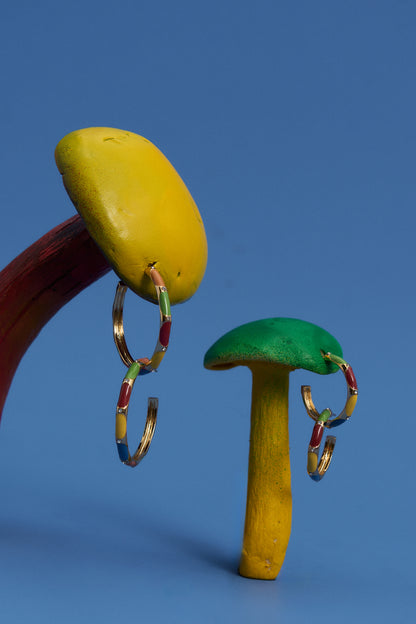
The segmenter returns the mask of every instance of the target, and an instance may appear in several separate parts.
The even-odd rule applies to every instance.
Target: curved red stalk
[[[58,310],[81,291],[109,271],[111,267],[87,231],[83,221],[79,216],[75,216],[53,229],[33,244],[4,268],[0,275],[0,417],[14,374],[23,355],[42,328],[54,315]]]

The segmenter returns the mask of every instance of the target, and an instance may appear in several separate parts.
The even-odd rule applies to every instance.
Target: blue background
[[[155,623],[302,622],[413,622],[415,609],[414,474],[415,228],[416,73],[415,56],[416,5],[409,1],[313,2],[141,1],[16,1],[1,8],[1,230],[0,263],[2,267],[40,236],[75,213],[52,158],[56,144],[68,131],[90,126],[110,126],[134,131],[156,143],[185,180],[203,215],[209,244],[208,270],[196,296],[175,309],[170,349],[158,374],[145,377],[136,388],[129,421],[130,440],[142,429],[147,395],[158,395],[160,403],[157,431],[149,455],[135,471],[119,464],[114,443],[114,409],[124,371],[112,342],[111,309],[117,277],[110,273],[64,307],[43,330],[21,361],[4,409],[0,440],[0,616],[4,622],[116,622],[127,617]],[[251,382],[247,368],[214,374],[202,368],[203,353],[221,334],[242,323],[273,316],[297,317],[318,324],[336,336],[356,374],[361,394],[353,419],[339,430],[333,464],[323,482],[314,484],[304,470],[311,425],[301,402],[300,384],[311,383],[317,403],[341,409],[346,386],[341,374],[323,378],[300,370],[290,376],[290,422],[293,505],[292,535],[280,577],[274,582],[246,580],[236,575],[244,521]],[[157,324],[156,308],[130,294],[125,302],[130,349],[142,357],[152,351]]]

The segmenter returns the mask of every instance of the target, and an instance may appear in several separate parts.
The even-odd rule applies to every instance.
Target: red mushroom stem
[[[55,314],[58,310],[85,288],[105,274],[111,269],[110,265],[88,233],[83,221],[79,216],[75,216],[50,231],[28,248],[3,269],[0,275],[0,417],[15,372],[22,357],[42,328]]]

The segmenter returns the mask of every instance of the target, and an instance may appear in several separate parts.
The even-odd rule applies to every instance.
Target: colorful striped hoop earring
[[[152,357],[148,358],[133,359],[126,344],[123,320],[123,307],[127,287],[123,282],[119,282],[116,291],[113,307],[113,333],[115,344],[121,359],[128,369],[122,383],[116,410],[116,429],[115,434],[118,453],[121,463],[135,468],[148,452],[155,430],[158,406],[158,399],[154,397],[149,397],[146,422],[143,436],[135,453],[131,456],[127,440],[127,420],[129,403],[134,383],[138,377],[157,370],[165,354],[168,347],[172,321],[169,296],[163,280],[159,272],[153,267],[149,267],[146,272],[152,280],[155,287],[158,300],[160,316],[160,324],[158,337]]]
[[[320,481],[328,470],[332,457],[336,441],[336,436],[327,436],[324,447],[321,459],[319,461],[319,452],[323,435],[324,428],[330,429],[346,422],[351,416],[356,405],[358,394],[358,389],[356,379],[351,366],[344,360],[340,357],[330,353],[322,352],[323,358],[334,363],[343,371],[347,384],[347,397],[345,405],[343,409],[339,415],[332,418],[333,412],[328,408],[324,409],[321,413],[317,410],[312,399],[311,390],[310,386],[302,386],[301,391],[303,400],[307,413],[315,422],[308,448],[307,463],[307,471],[309,476],[315,481]]]

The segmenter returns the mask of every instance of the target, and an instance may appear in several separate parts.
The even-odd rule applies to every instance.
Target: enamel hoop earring
[[[143,435],[135,453],[131,455],[129,450],[127,438],[127,420],[129,403],[134,383],[138,377],[157,370],[165,354],[168,347],[172,321],[169,296],[164,282],[159,272],[152,266],[146,270],[147,275],[151,278],[156,290],[159,305],[160,321],[159,332],[155,348],[151,358],[133,359],[127,346],[125,338],[123,320],[123,307],[127,287],[123,282],[119,282],[116,291],[113,307],[113,333],[115,344],[121,359],[128,369],[122,383],[116,410],[116,429],[115,434],[118,453],[121,463],[135,468],[148,452],[155,430],[158,406],[158,399],[154,397],[148,398],[148,407],[145,427]]]
[[[343,409],[339,415],[332,418],[333,414],[329,408],[324,409],[321,413],[317,410],[312,399],[311,390],[310,386],[302,386],[301,391],[303,400],[307,413],[315,422],[311,438],[309,443],[307,457],[307,471],[312,480],[319,481],[322,479],[329,467],[332,457],[336,441],[336,436],[327,436],[324,447],[321,459],[319,461],[319,452],[322,440],[324,428],[330,429],[346,422],[351,416],[356,405],[358,394],[358,389],[356,379],[351,366],[344,359],[329,352],[322,352],[322,356],[325,360],[330,361],[338,366],[343,371],[347,386],[347,397],[345,405]]]

